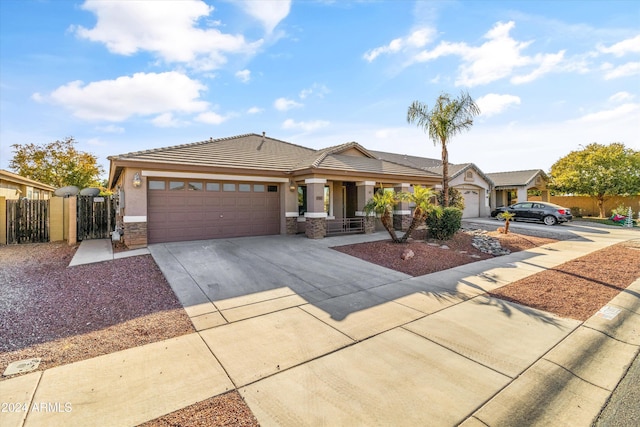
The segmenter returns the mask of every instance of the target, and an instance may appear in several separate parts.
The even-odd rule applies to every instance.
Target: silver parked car
[[[513,220],[524,221],[540,221],[547,225],[554,225],[560,223],[571,221],[573,217],[569,209],[552,203],[546,202],[529,201],[514,204],[506,207],[499,207],[491,212],[491,216],[501,219],[498,215],[506,211],[516,214]]]

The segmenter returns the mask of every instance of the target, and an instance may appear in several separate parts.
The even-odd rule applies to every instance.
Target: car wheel
[[[552,215],[548,215],[543,218],[543,221],[545,225],[552,226],[556,224],[557,223],[557,219],[553,216]]]

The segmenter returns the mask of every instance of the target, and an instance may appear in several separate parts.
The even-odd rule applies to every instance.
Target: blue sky
[[[440,158],[440,151],[421,129],[406,122],[407,107],[416,99],[431,106],[439,94],[468,91],[483,111],[469,132],[456,136],[449,145],[449,160],[453,163],[473,162],[486,172],[549,168],[559,158],[592,142],[622,142],[628,147],[640,150],[640,1],[280,1],[133,1],[1,0],[0,9],[0,168],[7,169],[12,153],[11,144],[46,143],[73,135],[80,149],[95,154],[108,172],[108,155],[264,131],[275,138],[314,148],[356,141],[369,149]]]

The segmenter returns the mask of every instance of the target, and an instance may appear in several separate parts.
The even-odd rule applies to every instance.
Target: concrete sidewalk
[[[285,248],[265,239],[209,243],[209,258],[197,260],[187,257],[188,244],[155,245],[151,251],[200,332],[30,374],[0,382],[2,402],[25,404],[29,412],[0,413],[0,426],[111,425],[135,425],[232,389],[238,389],[262,426],[341,425],[560,425],[590,425],[640,350],[640,278],[610,302],[607,307],[584,323],[488,297],[485,292],[619,242],[639,238],[638,232],[608,230],[579,235],[580,239],[565,241],[416,278],[369,266],[367,283],[350,282],[351,278],[363,273],[361,261],[325,248],[363,238],[316,241],[286,240]],[[250,295],[232,295],[219,290],[229,264],[228,251],[245,261],[244,272],[253,263],[269,270],[277,277],[270,286],[254,286]],[[282,272],[291,269],[289,252],[307,262],[294,281]],[[212,279],[209,270],[199,270],[219,261],[216,292],[209,287]],[[342,276],[335,272],[334,257],[340,257],[346,283],[326,286]],[[316,265],[306,251],[317,251],[320,261]],[[256,282],[270,279],[257,275]],[[262,262],[272,258],[274,265]]]
[[[94,239],[92,240],[83,240],[77,250],[69,265],[70,267],[80,265],[113,260],[133,256],[148,254],[150,253],[148,249],[144,248],[114,253],[111,239]]]

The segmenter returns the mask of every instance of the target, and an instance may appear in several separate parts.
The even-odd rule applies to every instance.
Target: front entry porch
[[[377,228],[378,221],[374,215],[367,217],[364,208],[367,201],[371,199],[377,188],[391,188],[397,191],[409,191],[411,187],[409,183],[395,184],[377,183],[373,181],[342,181],[319,178],[308,178],[303,181],[295,183],[295,190],[291,190],[297,197],[297,212],[290,210],[290,204],[286,212],[287,234],[305,233],[307,237],[315,239],[344,234],[373,233]],[[394,225],[399,230],[405,230],[411,222],[411,211],[407,202],[403,202],[398,205],[394,214]]]

